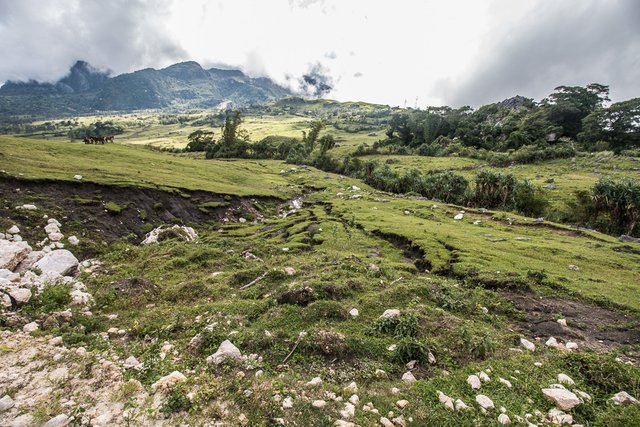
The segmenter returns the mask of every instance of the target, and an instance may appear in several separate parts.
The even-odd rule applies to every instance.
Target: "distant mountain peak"
[[[214,108],[228,102],[240,106],[281,99],[292,95],[291,91],[268,78],[251,78],[239,70],[205,69],[196,61],[185,61],[160,69],[148,68],[111,77],[108,72],[95,68],[85,60],[77,60],[66,75],[56,83],[26,82],[8,82],[0,88],[0,114],[7,115],[35,114],[49,117],[64,114],[90,113],[97,111],[128,111],[146,109]]]

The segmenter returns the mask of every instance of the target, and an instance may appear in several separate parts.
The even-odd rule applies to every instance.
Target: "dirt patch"
[[[131,278],[122,279],[113,283],[113,287],[118,293],[128,295],[156,295],[158,292],[158,286],[150,280],[142,277],[133,277]]]
[[[595,350],[640,343],[640,319],[635,316],[617,312],[576,300],[552,297],[541,297],[531,293],[506,293],[502,294],[513,303],[516,308],[524,313],[525,320],[522,326],[534,336],[545,340],[552,336],[565,341],[573,341]],[[560,317],[567,319],[567,327],[560,325],[556,320]]]
[[[126,237],[140,239],[154,226],[169,223],[202,223],[212,221],[233,222],[242,217],[248,220],[261,217],[260,207],[274,205],[282,201],[272,198],[242,198],[197,191],[180,190],[164,191],[160,189],[106,185],[84,182],[74,182],[43,180],[22,180],[0,176],[0,201],[5,208],[2,215],[6,220],[26,226],[20,227],[23,238],[34,242],[42,240],[46,235],[42,229],[46,222],[41,224],[33,222],[35,213],[41,218],[43,214],[57,218],[63,225],[62,229],[66,236],[79,232],[78,237],[86,236],[99,242],[111,242]],[[29,212],[13,209],[24,204],[35,204],[39,210]]]
[[[375,230],[371,233],[377,237],[384,239],[395,247],[403,251],[403,255],[408,261],[412,262],[419,272],[427,272],[432,269],[432,265],[430,261],[425,258],[426,254],[424,249],[409,239],[403,236],[391,233],[387,233],[379,230]]]

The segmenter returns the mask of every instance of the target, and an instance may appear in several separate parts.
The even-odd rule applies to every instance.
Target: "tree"
[[[608,143],[611,148],[617,151],[627,148],[640,147],[640,98],[634,98],[629,100],[613,104],[608,108],[601,108],[594,111],[583,120],[583,131],[580,135],[581,140],[589,144],[593,144],[599,141],[604,141]]]
[[[609,86],[593,83],[585,87],[575,86],[558,86],[555,90],[544,102],[548,115],[550,121],[554,124],[561,127],[564,135],[574,138],[577,137],[582,128],[582,120],[595,110],[603,107],[604,103],[608,101]]]
[[[184,151],[189,152],[204,152],[209,150],[214,143],[214,132],[199,129],[189,134],[187,138],[188,139],[188,143]]]
[[[222,136],[218,143],[210,145],[205,158],[212,158],[217,157],[221,158],[246,157],[249,146],[249,133],[239,128],[243,121],[240,110],[232,112],[227,112],[225,119],[225,123],[222,129]]]
[[[314,151],[316,141],[317,141],[320,131],[324,128],[324,124],[320,121],[314,121],[311,123],[311,127],[308,133],[303,132],[303,136],[302,141],[305,147],[306,153],[309,154]]]

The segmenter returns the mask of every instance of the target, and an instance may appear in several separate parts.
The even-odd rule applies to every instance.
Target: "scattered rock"
[[[20,233],[20,229],[16,225],[12,225],[7,231],[8,234],[16,234]]]
[[[64,427],[68,425],[72,420],[65,414],[60,414],[46,422],[43,426],[44,427]]]
[[[157,381],[151,385],[151,388],[154,392],[167,389],[178,383],[187,381],[187,379],[180,371],[174,371],[168,375],[161,378]]]
[[[428,355],[428,363],[432,365],[436,364],[436,359],[432,352],[429,352]]]
[[[463,412],[471,409],[471,407],[470,407],[463,402],[462,400],[458,399],[456,399],[455,404],[455,410],[459,412]]]
[[[439,401],[443,404],[449,409],[453,411],[455,408],[454,403],[452,398],[448,396],[441,392],[438,392],[438,397]]]
[[[294,401],[293,403],[293,398],[289,396],[287,396],[284,400],[283,398],[282,405],[283,409],[289,409],[293,407]]]
[[[520,338],[520,345],[527,350],[533,352],[535,351],[535,345],[530,341],[524,338]]]
[[[80,243],[79,239],[75,236],[69,236],[68,239],[67,239],[70,244],[74,246],[78,245]]]
[[[9,289],[8,293],[15,301],[18,308],[28,303],[32,296],[32,292],[28,289],[24,288],[14,288],[10,290]]]
[[[570,265],[569,264],[568,269],[574,271],[578,271],[581,269],[578,266],[574,265]]]
[[[358,317],[359,315],[359,310],[355,308],[353,308],[349,311],[349,315],[353,317]]]
[[[14,406],[14,402],[12,398],[8,395],[6,395],[0,399],[0,413],[4,412],[10,409]]]
[[[564,389],[550,388],[546,388],[541,390],[546,399],[554,403],[559,409],[564,410],[569,410],[577,406],[581,403],[580,399],[573,393],[569,391]]]
[[[355,415],[355,406],[351,403],[345,403],[344,410],[343,408],[340,412],[341,417],[347,419],[353,418]]]
[[[0,240],[0,269],[5,269],[13,271],[18,265],[24,259],[31,253],[32,249],[26,242],[18,241],[20,242],[11,242],[7,240]]]
[[[409,371],[406,371],[402,376],[402,380],[406,382],[412,383],[417,381],[414,375]]]
[[[566,327],[567,325],[567,320],[563,318],[562,319],[558,319],[557,322],[559,324],[562,326]]]
[[[481,387],[481,383],[480,378],[476,375],[471,375],[467,378],[466,382],[470,385],[472,389],[480,389]]]
[[[212,355],[207,358],[207,363],[213,363],[218,364],[222,363],[226,359],[230,359],[238,361],[242,360],[242,355],[239,349],[228,340],[224,340],[220,345],[217,351]]]
[[[621,391],[614,395],[610,400],[616,405],[623,405],[638,404],[638,400],[630,395],[626,392],[625,391]]]
[[[35,263],[34,267],[41,271],[41,277],[51,280],[63,276],[67,275],[75,271],[79,263],[76,257],[68,250],[61,249],[59,250],[52,251],[44,255],[40,260]]]
[[[462,220],[464,218],[464,214],[462,213],[457,213],[459,214],[455,215],[453,219],[457,221]]]
[[[287,275],[291,276],[296,274],[296,270],[294,268],[290,267],[285,267],[285,269],[284,270]]]
[[[198,236],[195,230],[191,227],[181,226],[176,224],[169,228],[159,227],[149,232],[141,243],[142,245],[157,243],[163,240],[176,237],[185,241],[190,242],[196,240]]]
[[[565,344],[565,348],[569,350],[574,350],[578,349],[578,344],[574,342],[568,342]]]
[[[401,315],[400,310],[396,309],[386,309],[380,317],[381,318],[389,318],[398,317]]]
[[[72,177],[76,180],[82,180],[83,176],[82,178],[82,175],[77,174]]]
[[[322,379],[319,377],[314,377],[314,378],[306,383],[307,386],[314,386],[318,385],[322,383]]]
[[[509,416],[503,413],[498,416],[498,422],[502,425],[510,425],[511,423]]]
[[[546,346],[554,348],[557,348],[559,345],[557,341],[554,337],[550,337],[545,343]]]
[[[394,425],[389,419],[385,417],[381,417],[380,420],[379,419],[381,425],[385,427],[394,427]]]
[[[23,332],[28,333],[30,333],[35,331],[39,329],[39,325],[34,321],[23,326]]]
[[[512,388],[512,385],[510,381],[505,379],[501,377],[499,377],[499,381],[503,384],[507,386],[508,388]]]
[[[408,401],[403,399],[396,402],[396,404],[399,408],[404,409],[409,403]]]
[[[557,379],[560,384],[570,385],[574,385],[575,384],[572,378],[563,373],[559,374],[558,373]]]
[[[141,362],[139,362],[135,356],[130,356],[125,360],[123,364],[125,368],[134,369],[139,369],[143,366]]]
[[[327,402],[323,400],[315,400],[311,403],[314,408],[321,409],[325,407]]]
[[[488,397],[484,395],[477,395],[475,399],[479,406],[481,406],[484,410],[493,409],[495,408],[493,401]]]

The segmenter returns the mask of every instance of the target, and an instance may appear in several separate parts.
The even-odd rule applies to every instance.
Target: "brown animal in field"
[[[93,142],[91,138],[87,136],[86,135],[83,139],[83,142],[86,144],[93,144]]]
[[[104,144],[105,142],[105,137],[101,136],[94,136],[96,137],[91,137],[92,141],[93,139],[94,144]]]
[[[105,142],[109,142],[113,143],[114,141],[114,136],[112,135],[110,135],[105,137]]]

